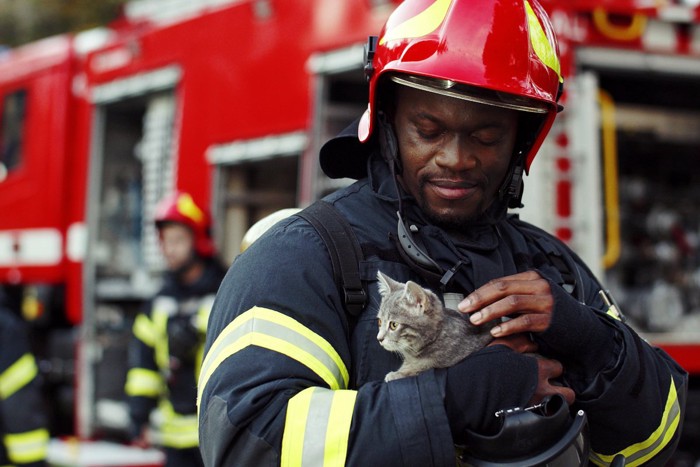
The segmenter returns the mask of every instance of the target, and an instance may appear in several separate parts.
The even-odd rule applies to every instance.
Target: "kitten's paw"
[[[385,377],[385,382],[387,382],[402,378],[404,375],[397,371],[393,371],[388,373]]]

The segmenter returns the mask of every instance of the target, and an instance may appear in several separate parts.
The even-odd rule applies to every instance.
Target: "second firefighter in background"
[[[5,303],[3,290],[0,286],[0,466],[33,467],[45,467],[49,440],[48,422],[44,405],[41,398],[39,367],[31,348],[28,328],[22,318]]]
[[[177,192],[162,200],[157,209],[155,220],[162,252],[168,267],[161,289],[151,301],[147,310],[137,316],[133,329],[134,338],[129,350],[129,367],[125,389],[129,400],[131,423],[130,435],[134,444],[160,446],[165,450],[167,467],[191,466],[202,465],[198,444],[198,432],[196,410],[196,383],[201,365],[203,344],[209,314],[215,294],[226,271],[215,257],[215,249],[210,233],[210,217],[187,193]]]

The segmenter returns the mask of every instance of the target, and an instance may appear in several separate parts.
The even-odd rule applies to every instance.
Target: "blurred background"
[[[100,26],[104,26],[118,17],[126,0],[103,0],[98,2],[86,0],[3,0],[0,4],[0,43],[7,47],[14,47],[43,38],[68,32],[77,32]]]
[[[52,438],[110,442],[110,448],[123,443],[128,423],[123,387],[126,369],[126,349],[134,317],[159,285],[164,269],[152,220],[157,201],[174,190],[187,191],[214,215],[213,235],[226,264],[238,254],[242,237],[252,224],[278,209],[304,206],[352,180],[331,180],[321,173],[317,160],[319,146],[364,112],[368,99],[363,67],[363,48],[369,35],[376,35],[398,0],[0,0],[0,281],[10,304],[30,325],[49,413]],[[700,10],[695,0],[542,0],[559,36],[564,81],[563,110],[526,178],[522,217],[557,235],[582,256],[608,288],[630,323],[647,339],[664,349],[692,374],[683,441],[673,465],[697,465],[700,452],[700,386]],[[53,456],[65,456],[65,444],[58,443]],[[150,465],[143,458],[128,465]]]

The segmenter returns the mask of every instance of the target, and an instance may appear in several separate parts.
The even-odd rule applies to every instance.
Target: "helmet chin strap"
[[[423,276],[432,281],[439,281],[443,290],[448,286],[457,271],[463,265],[462,261],[458,260],[454,266],[446,271],[419,246],[414,237],[413,233],[418,233],[419,229],[415,224],[409,224],[403,217],[403,203],[398,178],[402,171],[401,162],[398,153],[398,143],[393,129],[385,113],[380,111],[378,118],[380,153],[389,166],[397,196],[398,204],[397,217],[398,221],[397,228],[399,252],[411,267],[419,271]]]
[[[534,118],[526,118],[521,114],[521,118],[519,121],[519,134],[517,138],[514,153],[510,163],[507,176],[498,192],[499,199],[507,203],[507,208],[519,208],[523,207],[522,200],[524,186],[523,177],[526,156],[533,144],[536,135],[540,133],[545,120]],[[560,86],[560,92],[564,87]]]
[[[522,207],[522,198],[524,185],[523,183],[524,161],[523,150],[518,150],[516,154],[513,156],[508,170],[509,176],[507,176],[498,192],[498,196],[500,200],[507,200],[507,208],[518,208]]]

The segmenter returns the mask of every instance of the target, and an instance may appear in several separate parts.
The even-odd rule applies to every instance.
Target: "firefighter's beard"
[[[454,200],[455,208],[439,211],[429,203],[429,196],[425,193],[430,189],[428,186],[428,177],[419,179],[419,189],[416,196],[414,197],[419,207],[431,224],[435,225],[447,231],[461,231],[466,229],[478,222],[488,222],[492,217],[487,214],[489,207],[493,204],[494,198],[488,191],[489,185],[487,179],[478,184],[481,190],[481,199],[474,204],[473,209],[466,211],[460,208],[460,204],[467,203],[474,203],[475,200]]]

